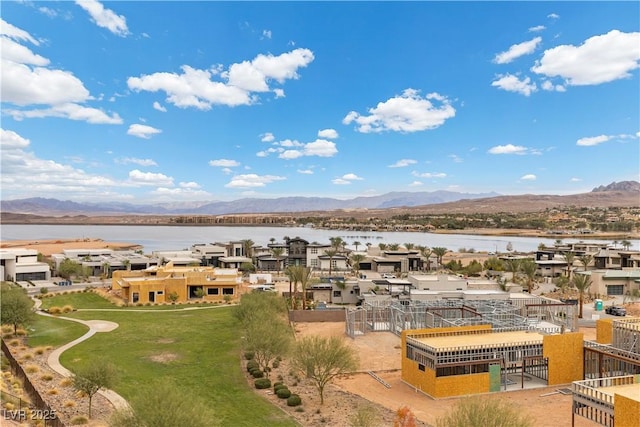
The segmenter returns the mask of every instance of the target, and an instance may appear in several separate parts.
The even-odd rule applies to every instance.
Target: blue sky
[[[640,180],[640,4],[635,2],[191,2],[91,2],[2,2],[2,158],[2,200],[41,196],[80,201],[112,201],[136,203],[232,200],[245,197],[320,196],[343,198],[384,194],[391,191],[425,191],[446,190],[469,193],[534,194],[576,194],[613,181]]]

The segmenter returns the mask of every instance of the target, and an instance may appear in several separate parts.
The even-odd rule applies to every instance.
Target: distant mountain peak
[[[640,182],[636,181],[623,181],[619,182],[614,182],[608,185],[604,186],[600,186],[593,189],[592,192],[620,191],[631,192],[640,192]]]

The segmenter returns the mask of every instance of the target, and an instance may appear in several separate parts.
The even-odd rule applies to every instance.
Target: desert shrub
[[[255,356],[255,353],[252,351],[248,351],[244,352],[244,358],[247,360],[253,360]]]
[[[41,380],[46,381],[51,381],[53,378],[54,377],[50,374],[43,374],[40,378]]]
[[[50,395],[58,395],[59,393],[58,389],[54,388],[50,389],[46,392]]]
[[[27,335],[27,331],[26,330],[22,328],[18,328],[15,333],[16,336],[25,336]]]
[[[30,364],[25,366],[25,372],[28,373],[35,373],[39,371],[39,367],[36,365]]]
[[[304,408],[300,406],[296,408],[295,411],[296,412],[304,412]]]
[[[29,353],[26,353],[22,355],[22,360],[29,360],[33,359],[33,354]]]
[[[20,340],[16,339],[14,339],[8,342],[9,345],[15,347],[21,344]]]
[[[275,393],[278,389],[287,388],[288,390],[288,386],[284,384],[280,384],[278,385],[274,385],[274,391]]]
[[[260,371],[262,370],[257,369],[252,371],[251,374],[254,378],[260,378],[264,377],[264,372]]]
[[[72,408],[76,406],[76,402],[72,400],[66,400],[63,404],[64,407],[67,408]]]
[[[62,307],[62,312],[64,313],[68,313],[73,311],[74,310],[73,306],[69,305],[64,305],[66,306]]]
[[[48,309],[48,313],[54,315],[60,314],[62,310],[61,308],[56,306],[53,306]]]
[[[271,386],[271,381],[267,378],[259,378],[254,381],[254,385],[256,389],[263,389],[270,388]]]
[[[272,367],[275,369],[279,367],[280,363],[279,361],[275,360],[274,360],[272,364]]]
[[[277,397],[281,399],[286,399],[290,397],[291,397],[292,393],[291,392],[288,388],[279,388],[276,392]]]
[[[517,407],[499,399],[491,399],[476,397],[472,397],[461,400],[446,414],[436,420],[436,426],[440,427],[473,426],[479,425],[489,427],[499,427],[503,426],[516,427],[530,427],[534,425],[531,419]]]
[[[70,422],[71,425],[84,425],[89,423],[88,418],[84,416],[81,416],[77,415],[72,418]]]
[[[65,378],[63,378],[59,383],[60,386],[65,387],[69,387],[73,385],[73,379],[69,377]]]
[[[247,363],[246,367],[248,372],[251,372],[252,370],[259,369],[259,364],[255,360],[251,360]]]
[[[44,353],[45,349],[44,347],[36,347],[34,350],[35,354],[40,355],[42,355]]]
[[[46,287],[42,287],[40,290],[40,293],[43,295],[48,293],[48,289]]]
[[[281,381],[277,381],[273,383],[274,390],[280,386],[284,385],[285,384]]]
[[[287,398],[287,406],[291,406],[292,407],[301,405],[302,401],[299,395],[293,394]]]

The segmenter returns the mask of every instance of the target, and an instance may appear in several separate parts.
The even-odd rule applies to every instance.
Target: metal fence
[[[58,417],[55,410],[52,409],[44,400],[38,391],[31,382],[21,366],[14,357],[3,339],[1,341],[1,349],[8,361],[15,376],[19,378],[23,384],[23,388],[30,398],[31,402],[30,409],[35,409],[38,415],[42,414],[43,415],[40,419],[44,421],[44,426],[55,427],[65,427],[65,425]]]

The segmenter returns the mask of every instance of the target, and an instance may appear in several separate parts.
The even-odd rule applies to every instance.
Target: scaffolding
[[[433,300],[423,301],[401,300],[391,300],[364,302],[362,306],[355,309],[347,309],[346,334],[353,338],[357,335],[378,331],[389,331],[397,335],[401,334],[403,330],[429,328],[465,326],[488,324],[496,331],[517,330],[533,330],[550,333],[577,330],[577,311],[575,306],[540,297],[534,297],[518,300]],[[361,316],[365,318],[364,325]]]

